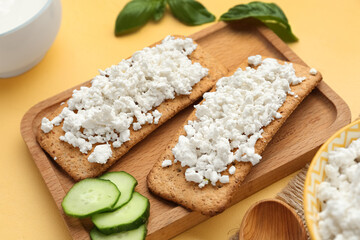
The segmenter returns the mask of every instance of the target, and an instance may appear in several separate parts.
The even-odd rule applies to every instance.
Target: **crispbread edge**
[[[201,97],[203,93],[211,89],[215,83],[217,79],[227,74],[228,70],[213,57],[205,51],[197,43],[197,49],[188,57],[194,62],[198,62],[204,67],[209,68],[209,74],[193,86],[191,94],[187,95],[178,95],[173,99],[165,101],[153,110],[157,109],[162,115],[158,124],[144,124],[140,130],[134,131],[130,127],[130,140],[124,143],[120,148],[112,149],[113,155],[106,164],[90,163],[87,159],[95,147],[86,154],[81,153],[78,148],[75,148],[69,144],[60,140],[59,137],[65,133],[62,129],[62,124],[54,127],[52,131],[46,134],[38,127],[37,140],[42,148],[54,159],[56,156],[56,163],[68,173],[74,180],[78,181],[85,178],[94,177],[98,176],[104,172],[135,145],[157,128],[172,117],[177,113],[191,104]],[[63,104],[51,114],[47,116],[50,120],[57,116],[67,104]],[[160,41],[150,46],[151,47],[161,43]],[[180,38],[186,38],[183,36],[178,36],[174,36]],[[91,84],[84,84],[88,86]]]
[[[252,167],[252,164],[248,162],[239,162],[235,161],[233,164],[236,168],[235,174],[230,176],[230,183],[226,184],[218,183],[215,187],[210,184],[201,189],[195,183],[186,181],[184,176],[186,168],[181,167],[179,162],[175,163],[171,166],[166,168],[162,168],[161,164],[164,159],[175,160],[171,150],[176,144],[180,135],[186,135],[183,126],[187,124],[188,120],[196,120],[195,109],[171,141],[164,152],[148,174],[147,181],[149,189],[154,193],[166,199],[177,203],[189,209],[200,212],[206,215],[214,215],[225,210],[230,203],[235,192],[237,191]],[[297,97],[288,94],[285,103],[277,110],[282,114],[282,118],[273,120],[269,125],[263,128],[264,131],[261,138],[256,142],[255,147],[256,153],[261,154],[274,135],[286,120],[301,102],[315,87],[322,79],[320,72],[314,76],[309,74],[310,68],[296,64],[293,64],[296,71],[296,75],[307,77],[302,83],[291,87],[292,91],[299,96]],[[248,66],[246,61],[240,65],[243,69]],[[232,75],[236,70],[233,72],[229,73],[228,76]],[[284,61],[277,60],[281,63]],[[214,92],[215,86],[212,90]]]

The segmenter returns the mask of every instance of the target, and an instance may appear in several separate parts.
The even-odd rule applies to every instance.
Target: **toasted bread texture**
[[[233,165],[237,168],[234,175],[228,174],[230,178],[230,182],[226,184],[222,184],[218,182],[216,186],[209,184],[202,188],[199,188],[197,183],[185,181],[185,173],[186,167],[181,167],[180,161],[164,169],[161,165],[163,160],[167,159],[174,160],[172,149],[177,143],[180,135],[186,135],[184,128],[182,126],[159,159],[154,165],[147,178],[147,183],[150,190],[161,197],[179,204],[191,210],[198,211],[206,215],[214,215],[223,211],[228,207],[232,199],[232,197],[239,188],[246,176],[251,171],[252,165],[250,162],[233,162],[229,167]],[[292,91],[296,93],[298,97],[293,96],[288,94],[285,103],[277,110],[282,114],[282,118],[273,120],[270,124],[263,128],[262,138],[257,141],[255,145],[255,152],[261,155],[264,150],[275,134],[285,121],[301,102],[315,87],[322,79],[320,72],[314,76],[309,73],[310,68],[293,63],[297,76],[307,78],[303,82],[297,85],[291,86]],[[196,120],[195,111],[195,109],[185,122],[183,126],[187,124],[188,120]],[[243,69],[248,66],[247,62],[239,66]],[[279,60],[280,64],[284,62]],[[215,91],[215,86],[212,90]]]
[[[208,75],[195,84],[192,89],[191,94],[187,95],[179,95],[172,99],[166,100],[153,110],[157,109],[162,115],[158,124],[144,124],[140,130],[135,131],[130,127],[130,140],[126,142],[119,148],[112,148],[113,154],[106,164],[92,163],[87,159],[95,147],[86,154],[81,153],[78,149],[58,138],[66,133],[62,129],[62,125],[56,126],[49,133],[45,133],[39,128],[37,134],[37,139],[42,148],[53,158],[56,158],[56,163],[68,173],[74,180],[78,181],[86,178],[99,176],[115,163],[136,144],[165,122],[171,118],[177,113],[188,106],[193,103],[213,87],[217,80],[227,74],[228,70],[209,54],[198,44],[196,49],[189,57],[193,62],[197,62],[209,69]],[[51,120],[56,116],[60,114],[62,110],[68,104],[63,104],[50,115],[45,117]],[[161,42],[149,46],[152,47]],[[185,38],[181,36],[174,37]]]

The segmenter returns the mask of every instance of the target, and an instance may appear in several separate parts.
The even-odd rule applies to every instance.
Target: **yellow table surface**
[[[129,56],[134,52],[170,34],[181,34],[188,35],[210,26],[210,24],[194,27],[183,26],[167,12],[159,23],[149,23],[137,33],[117,38],[113,35],[114,22],[118,13],[127,1],[121,0],[62,0],[63,18],[59,33],[53,45],[44,58],[35,68],[20,76],[7,79],[0,79],[0,130],[1,134],[0,141],[0,239],[28,239],[65,240],[71,238],[52,198],[20,135],[20,121],[25,112],[33,105],[66,89],[90,79],[97,74],[97,69],[103,69]],[[360,99],[359,95],[360,83],[360,1],[356,0],[339,1],[317,0],[287,1],[275,1],[285,12],[295,33],[301,41],[289,45],[306,63],[320,71],[324,79],[349,105],[354,120],[360,113]],[[208,220],[177,236],[175,240],[192,239],[226,239],[236,231],[246,210],[257,200],[273,197],[284,187],[294,174],[292,174],[235,205],[223,213]],[[218,17],[231,7],[244,1],[226,0],[200,0],[206,7]]]

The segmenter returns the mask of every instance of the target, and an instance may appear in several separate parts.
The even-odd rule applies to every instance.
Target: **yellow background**
[[[103,69],[129,56],[134,52],[170,34],[191,34],[209,26],[211,24],[195,27],[189,27],[181,24],[167,12],[159,23],[150,23],[135,34],[117,38],[113,34],[114,23],[117,15],[127,1],[123,0],[62,0],[63,16],[61,28],[53,45],[43,60],[33,69],[21,76],[7,79],[0,79],[0,163],[0,239],[66,240],[71,238],[46,186],[27,149],[20,135],[20,121],[24,113],[32,106],[41,101],[73,86],[88,80],[97,74],[97,69]],[[289,45],[305,62],[322,73],[325,81],[346,101],[352,112],[353,119],[360,114],[360,99],[359,95],[360,83],[360,1],[356,0],[337,1],[321,0],[312,0],[292,1],[281,0],[275,1],[286,13],[295,34],[299,37],[300,41]],[[243,215],[250,205],[260,199],[272,197],[286,185],[293,174],[287,177],[235,205],[223,213],[204,222],[176,237],[177,240],[190,239],[227,239],[239,226]],[[232,6],[245,2],[232,0],[200,0],[208,9],[218,17]]]

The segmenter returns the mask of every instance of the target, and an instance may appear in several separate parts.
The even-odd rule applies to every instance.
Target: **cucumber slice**
[[[144,224],[139,227],[133,230],[110,234],[111,235],[106,235],[100,232],[98,229],[94,228],[91,230],[90,235],[92,240],[144,240],[146,236],[147,232],[146,225]]]
[[[109,234],[123,231],[127,231],[135,229],[146,222],[149,215],[149,210],[150,206],[149,201],[147,198],[134,191],[133,196],[129,202],[122,207],[112,212],[108,212],[92,215],[92,220],[95,225],[99,231],[105,234]]]
[[[96,179],[86,179],[74,184],[62,201],[62,206],[66,214],[71,216],[83,218],[83,217],[87,217],[95,213],[97,213],[110,210],[116,203],[120,195],[120,193],[115,184],[108,180]]]
[[[131,199],[135,186],[138,184],[135,178],[129,174],[123,171],[119,172],[110,172],[105,174],[100,177],[100,179],[104,179],[109,180],[115,184],[118,188],[121,193],[121,195],[116,204],[114,205],[113,210],[115,210],[119,208],[125,204]]]

